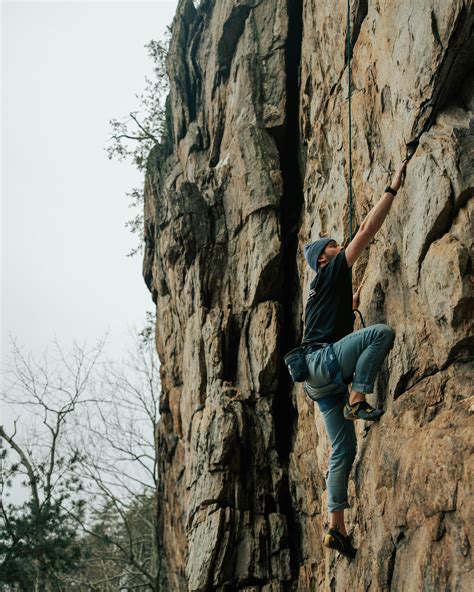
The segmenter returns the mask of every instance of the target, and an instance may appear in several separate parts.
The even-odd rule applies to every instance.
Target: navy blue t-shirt
[[[305,310],[305,330],[302,345],[308,345],[314,342],[333,343],[341,339],[352,332],[355,318],[352,308],[352,286],[351,275],[344,251],[340,251],[325,267],[320,268],[310,285],[310,291]]]

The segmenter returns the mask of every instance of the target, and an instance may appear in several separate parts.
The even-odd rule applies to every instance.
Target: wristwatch
[[[397,195],[397,191],[393,189],[389,186],[386,186],[384,190],[385,193],[389,193],[393,196],[395,196]]]

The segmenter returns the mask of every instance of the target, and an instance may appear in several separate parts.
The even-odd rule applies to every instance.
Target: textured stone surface
[[[346,243],[348,236],[348,170],[347,65],[344,58],[345,4],[307,0],[203,0],[196,8],[191,0],[180,0],[175,18],[168,66],[171,82],[169,122],[172,151],[166,156],[152,155],[146,181],[144,277],[158,308],[156,342],[162,365],[161,419],[156,432],[161,451],[158,511],[163,590],[240,590],[264,592],[330,590],[468,590],[472,588],[472,436],[473,282],[472,272],[474,167],[473,8],[468,1],[410,3],[406,1],[352,1],[352,69],[354,230],[377,199],[410,140],[421,140],[384,227],[353,269],[354,285],[362,284],[361,309],[367,323],[386,322],[395,329],[396,338],[372,398],[388,410],[378,425],[358,426],[358,456],[351,476],[349,522],[360,553],[351,565],[322,548],[320,539],[326,523],[325,477],[329,448],[319,414],[298,385],[291,386],[281,356],[301,338],[304,302],[312,275],[304,264],[302,245],[324,233]]]

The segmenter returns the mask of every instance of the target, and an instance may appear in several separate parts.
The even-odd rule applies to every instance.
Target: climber
[[[323,539],[323,544],[350,558],[355,557],[356,551],[346,531],[344,520],[344,509],[349,507],[347,499],[348,478],[356,452],[356,439],[353,420],[377,421],[385,411],[371,407],[366,400],[366,394],[372,393],[376,376],[394,340],[394,333],[388,325],[378,324],[353,332],[354,315],[353,310],[359,305],[360,287],[353,296],[350,269],[383,224],[402,181],[408,160],[404,160],[396,172],[390,185],[385,188],[383,195],[364,220],[354,238],[345,250],[332,238],[321,238],[304,246],[304,252],[307,263],[317,273],[311,283],[305,311],[305,330],[302,343],[308,374],[304,386],[306,394],[318,404],[332,448],[326,482],[328,495],[329,529]],[[351,383],[349,394],[347,386]]]

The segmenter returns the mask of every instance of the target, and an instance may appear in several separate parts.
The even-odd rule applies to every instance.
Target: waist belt
[[[319,350],[330,345],[329,343],[323,343],[315,342],[305,346],[305,353],[310,353],[310,352]]]

